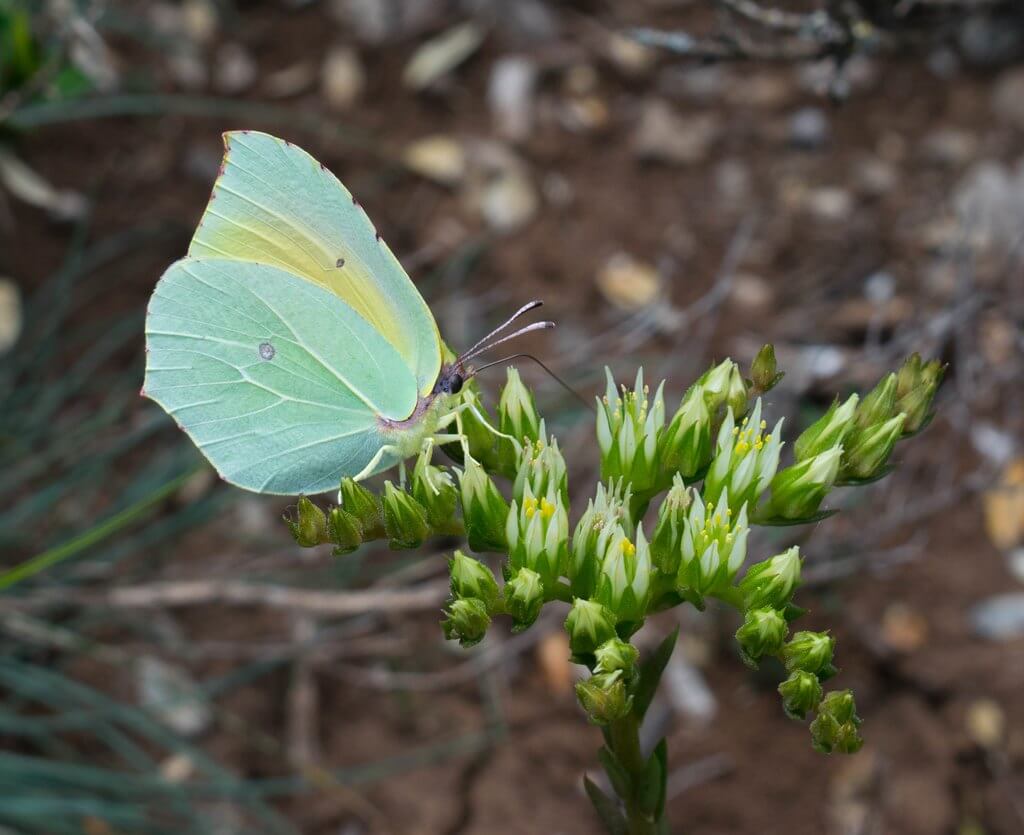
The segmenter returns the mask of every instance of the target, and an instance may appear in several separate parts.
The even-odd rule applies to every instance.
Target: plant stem
[[[633,711],[625,717],[608,725],[608,743],[619,762],[629,775],[632,789],[627,797],[621,797],[628,825],[629,835],[656,835],[659,823],[641,809],[638,800],[641,788],[647,776],[646,761],[641,749],[639,736],[640,720]]]

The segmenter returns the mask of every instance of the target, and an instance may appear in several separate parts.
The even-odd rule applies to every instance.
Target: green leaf
[[[665,825],[665,830],[667,833],[667,821],[664,814],[667,797],[667,781],[668,773],[667,758],[668,754],[667,745],[667,740],[664,736],[659,742],[655,748],[652,756],[660,761],[662,778],[659,803],[655,810],[655,820]]]
[[[639,676],[634,697],[634,711],[638,717],[642,719],[650,705],[658,686],[662,674],[671,656],[675,646],[679,631],[678,626],[671,634],[666,637],[647,661],[641,665]]]
[[[607,746],[602,746],[598,753],[599,759],[617,795],[621,798],[628,798],[632,792],[632,783],[629,774],[620,762],[613,751]]]
[[[656,820],[660,817],[664,809],[667,779],[667,748],[664,737],[659,743],[645,765],[642,782],[637,791],[637,803],[642,811]]]
[[[616,802],[602,791],[589,777],[584,776],[584,785],[586,793],[609,835],[628,835],[629,831],[627,823]]]

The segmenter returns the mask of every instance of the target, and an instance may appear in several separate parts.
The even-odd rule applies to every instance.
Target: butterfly
[[[498,339],[497,335],[540,302],[530,302],[458,358],[446,347],[426,302],[356,200],[326,167],[292,143],[258,131],[225,133],[225,155],[212,194],[185,257],[170,266],[153,289],[146,316],[146,370],[142,392],[169,413],[226,481],[255,492],[289,495],[314,494],[336,488],[343,477],[361,479],[387,469],[418,453],[426,441],[452,422],[462,385],[476,372],[468,363],[482,352],[522,334],[555,325],[539,321]]]

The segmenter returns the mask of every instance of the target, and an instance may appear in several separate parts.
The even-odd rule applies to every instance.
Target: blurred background
[[[746,670],[735,653],[732,613],[679,610],[651,620],[640,640],[650,646],[678,622],[684,630],[650,729],[669,733],[671,820],[688,833],[1024,833],[1024,498],[1022,336],[1024,310],[1024,13],[1016,0],[855,0],[761,6],[749,0],[30,0],[0,0],[0,833],[592,833],[598,828],[580,788],[600,741],[575,704],[566,640],[558,617],[513,637],[502,624],[473,652],[446,645],[438,625],[451,541],[417,554],[370,546],[344,558],[296,547],[279,519],[288,502],[223,486],[159,407],[140,398],[144,305],[163,268],[184,253],[217,172],[224,129],[265,129],[309,149],[357,195],[432,307],[449,345],[464,348],[525,300],[542,296],[559,327],[530,346],[587,397],[599,389],[605,363],[622,377],[668,378],[669,406],[715,357],[748,362],[764,342],[774,340],[785,379],[769,396],[791,439],[841,392],[866,388],[913,349],[950,363],[936,420],[921,438],[900,447],[898,474],[868,489],[830,499],[844,513],[813,529],[760,529],[750,552],[759,559],[797,541],[806,554],[808,628],[831,628],[838,639],[839,686],[855,689],[868,743],[855,758],[814,754],[806,728],[784,718],[776,692],[779,669]],[[528,363],[521,369],[569,460],[577,514],[596,478],[591,415]],[[493,392],[504,376],[498,368],[482,385]]]

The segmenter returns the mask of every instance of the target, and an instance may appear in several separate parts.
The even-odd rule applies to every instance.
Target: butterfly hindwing
[[[285,494],[316,493],[337,487],[340,477],[358,474],[387,441],[380,433],[379,416],[398,421],[408,417],[417,405],[417,381],[402,355],[376,329],[334,293],[274,266],[243,261],[208,258],[185,258],[170,267],[157,285],[148,309],[146,327],[148,359],[144,392],[169,412],[228,481],[256,491]]]

